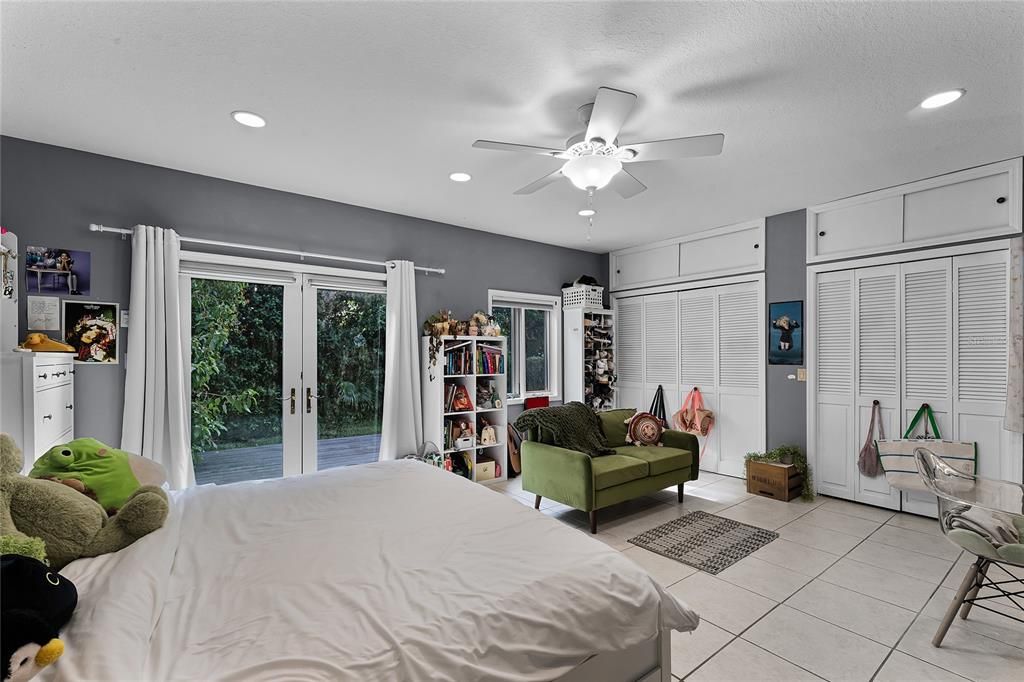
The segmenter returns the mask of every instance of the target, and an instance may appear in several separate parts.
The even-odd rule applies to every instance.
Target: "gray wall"
[[[607,257],[294,194],[6,137],[0,137],[0,224],[19,235],[20,244],[79,249],[92,252],[93,282],[89,299],[118,302],[127,309],[129,300],[130,242],[113,235],[88,232],[89,222],[122,227],[141,223],[174,228],[183,235],[250,244],[336,254],[377,260],[410,259],[422,265],[448,268],[446,276],[422,276],[417,279],[417,300],[421,318],[444,306],[462,318],[477,309],[486,309],[488,288],[557,295],[563,282],[585,273],[607,281]],[[120,440],[124,361],[118,368],[82,365],[76,377],[76,431],[113,444]],[[20,308],[22,334],[26,331],[24,300]]]
[[[766,303],[800,300],[805,302],[804,316],[806,320],[806,210],[799,210],[766,218],[765,287]],[[789,375],[797,373],[797,367],[792,365],[767,365],[766,390],[767,413],[766,424],[767,447],[771,449],[783,444],[795,444],[806,450],[806,383],[788,379]],[[764,319],[769,320],[766,309]]]

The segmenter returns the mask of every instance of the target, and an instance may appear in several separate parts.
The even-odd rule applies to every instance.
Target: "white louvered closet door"
[[[1021,436],[1002,430],[1002,418],[1005,410],[1009,322],[1008,251],[999,251],[955,257],[952,261],[953,299],[953,341],[954,431],[948,437],[976,442],[978,455],[978,475],[989,478],[1020,481],[1012,459],[1021,457]]]
[[[855,296],[854,337],[855,384],[853,421],[855,425],[852,462],[855,500],[893,509],[899,509],[900,493],[889,486],[883,473],[873,478],[860,474],[856,461],[869,429],[874,401],[878,401],[885,435],[890,438],[900,437],[900,392],[899,294],[900,270],[899,265],[891,265],[860,269],[854,272]]]
[[[854,500],[856,490],[853,463],[857,452],[853,404],[854,382],[854,271],[841,271],[818,274],[815,283],[815,334],[814,343],[815,426],[814,441],[816,468],[814,473],[817,489],[825,494]]]
[[[717,314],[718,293],[716,289],[700,289],[679,292],[679,317],[680,321],[678,399],[680,403],[693,387],[699,387],[707,408],[717,412],[718,407],[717,360],[718,335]],[[700,469],[717,472],[720,458],[719,429],[713,429],[708,437],[698,437],[701,455]]]
[[[906,429],[914,415],[923,403],[928,403],[931,407],[942,436],[947,439],[955,437],[952,393],[952,298],[951,259],[945,258],[901,264],[902,290],[902,375],[901,428]],[[928,494],[903,492],[902,510],[933,517],[936,513],[934,497]],[[926,419],[922,421],[911,436],[923,435]]]
[[[763,405],[765,343],[762,319],[764,306],[762,288],[755,282],[720,287],[718,293],[718,394],[715,429],[719,430],[719,457],[717,471],[727,475],[743,477],[745,473],[744,460],[746,453],[764,449],[764,430]]]
[[[678,409],[678,359],[679,337],[678,302],[676,292],[652,295],[643,297],[644,319],[644,376],[645,388],[643,396],[643,409],[649,409],[659,384],[664,388],[666,406],[666,417],[670,419],[675,410]]]
[[[643,297],[618,298],[615,305],[616,313],[615,323],[616,359],[616,403],[618,407],[632,407],[640,409],[643,401],[644,369]]]

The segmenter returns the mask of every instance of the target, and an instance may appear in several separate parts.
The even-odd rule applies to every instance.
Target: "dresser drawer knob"
[[[67,406],[66,404],[66,409],[69,410],[73,410],[73,406],[72,404],[68,404]]]
[[[52,415],[43,415],[42,418],[43,421],[50,420],[52,420]]]
[[[998,204],[1002,204],[1006,202],[1006,197],[999,197],[996,199],[996,203]]]
[[[818,234],[819,237],[821,237],[825,236],[826,232],[824,231],[819,231]]]
[[[40,375],[39,374],[37,378],[43,379],[43,380],[47,379],[48,375],[47,373],[44,373]]]

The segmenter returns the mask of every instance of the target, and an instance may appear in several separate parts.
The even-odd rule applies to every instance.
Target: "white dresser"
[[[24,418],[23,449],[26,468],[55,444],[66,442],[74,438],[74,379],[75,367],[72,354],[62,353],[26,353],[23,359]]]

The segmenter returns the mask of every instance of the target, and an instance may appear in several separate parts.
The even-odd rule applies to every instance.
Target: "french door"
[[[384,375],[385,288],[381,276],[315,267],[316,272],[295,271],[265,263],[241,266],[212,263],[204,257],[197,262],[182,260],[183,340],[191,355],[192,449],[197,483],[223,483],[294,475],[377,460],[379,448]]]

